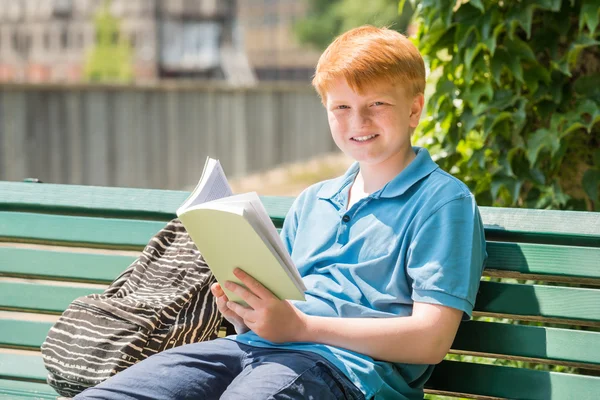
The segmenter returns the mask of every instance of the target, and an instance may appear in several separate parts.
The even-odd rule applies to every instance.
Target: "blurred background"
[[[439,3],[427,0],[0,0],[0,180],[20,181],[28,177],[56,183],[174,189],[191,189],[199,178],[207,155],[220,160],[237,190],[256,190],[262,194],[296,194],[308,184],[343,173],[350,161],[340,154],[331,140],[324,110],[310,83],[319,54],[339,33],[366,23],[393,28],[409,36],[424,55],[429,71],[426,113],[413,141],[428,148],[440,166],[467,183],[481,205],[590,210],[600,209],[600,65],[598,9],[591,0],[540,2],[456,1]]]
[[[55,183],[181,189],[194,185],[200,175],[206,156],[220,159],[228,176],[234,180],[281,166],[312,160],[311,175],[321,168],[317,155],[327,155],[325,176],[343,171],[347,163],[330,156],[336,149],[330,137],[324,110],[310,83],[321,50],[342,28],[340,10],[328,9],[336,2],[280,0],[0,0],[0,179],[17,181],[29,177]],[[378,1],[371,11],[370,22],[405,28],[409,17],[398,17],[396,1]],[[351,1],[356,9],[346,17],[365,16],[361,1]],[[269,190],[284,193],[291,189],[279,190],[274,183]],[[304,187],[303,171],[296,174]],[[280,184],[289,179],[278,173]]]

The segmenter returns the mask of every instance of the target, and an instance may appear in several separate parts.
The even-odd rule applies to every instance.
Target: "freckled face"
[[[377,166],[397,163],[411,151],[410,134],[418,124],[423,105],[423,95],[418,95],[413,98],[407,94],[402,85],[379,84],[365,89],[361,94],[354,92],[343,78],[339,78],[326,93],[326,105],[329,124],[333,139],[338,147],[347,155],[363,164]]]

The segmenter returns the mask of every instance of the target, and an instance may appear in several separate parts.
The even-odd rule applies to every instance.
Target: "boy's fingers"
[[[220,296],[216,297],[217,306],[220,308],[227,308],[227,306],[226,305],[229,300],[226,295],[222,295],[224,296]]]
[[[213,283],[211,286],[211,290],[215,296],[219,296],[219,295],[223,294],[223,292],[222,288],[219,283]]]
[[[239,278],[254,295],[258,298],[266,300],[274,297],[274,295],[258,281],[248,274],[241,269],[237,267],[234,271],[235,276]],[[243,299],[247,301],[249,300]]]
[[[230,301],[229,300],[226,305],[229,309],[239,317],[243,319],[244,323],[252,323],[255,321],[250,321],[248,318],[253,311],[251,308],[248,308],[234,302]]]
[[[225,285],[227,289],[241,297],[244,301],[254,309],[259,308],[261,299],[257,296],[251,291],[242,286],[230,281],[226,281]]]

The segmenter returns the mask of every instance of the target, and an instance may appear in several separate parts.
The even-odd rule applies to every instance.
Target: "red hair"
[[[365,87],[381,83],[395,84],[399,83],[407,87],[409,94],[413,96],[424,92],[425,86],[425,67],[423,59],[418,50],[408,38],[394,30],[366,25],[348,31],[337,37],[322,54],[318,62],[312,83],[323,101],[326,102],[326,94],[335,80],[341,77],[345,78],[348,84],[355,92],[360,93]]]

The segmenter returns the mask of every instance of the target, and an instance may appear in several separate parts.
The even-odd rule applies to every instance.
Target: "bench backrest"
[[[426,386],[429,393],[458,396],[544,399],[553,398],[592,398],[600,392],[600,249],[600,213],[488,208],[482,207],[489,259],[475,307],[475,320],[461,324],[450,354],[437,368]],[[46,376],[38,351],[51,325],[74,298],[100,291],[130,264],[152,235],[174,216],[174,210],[187,198],[188,192],[9,182],[0,182],[0,386],[23,385],[22,381],[43,382]],[[261,197],[276,227],[280,227],[293,199],[288,197]],[[512,360],[512,366],[496,365],[507,362],[497,360]]]

